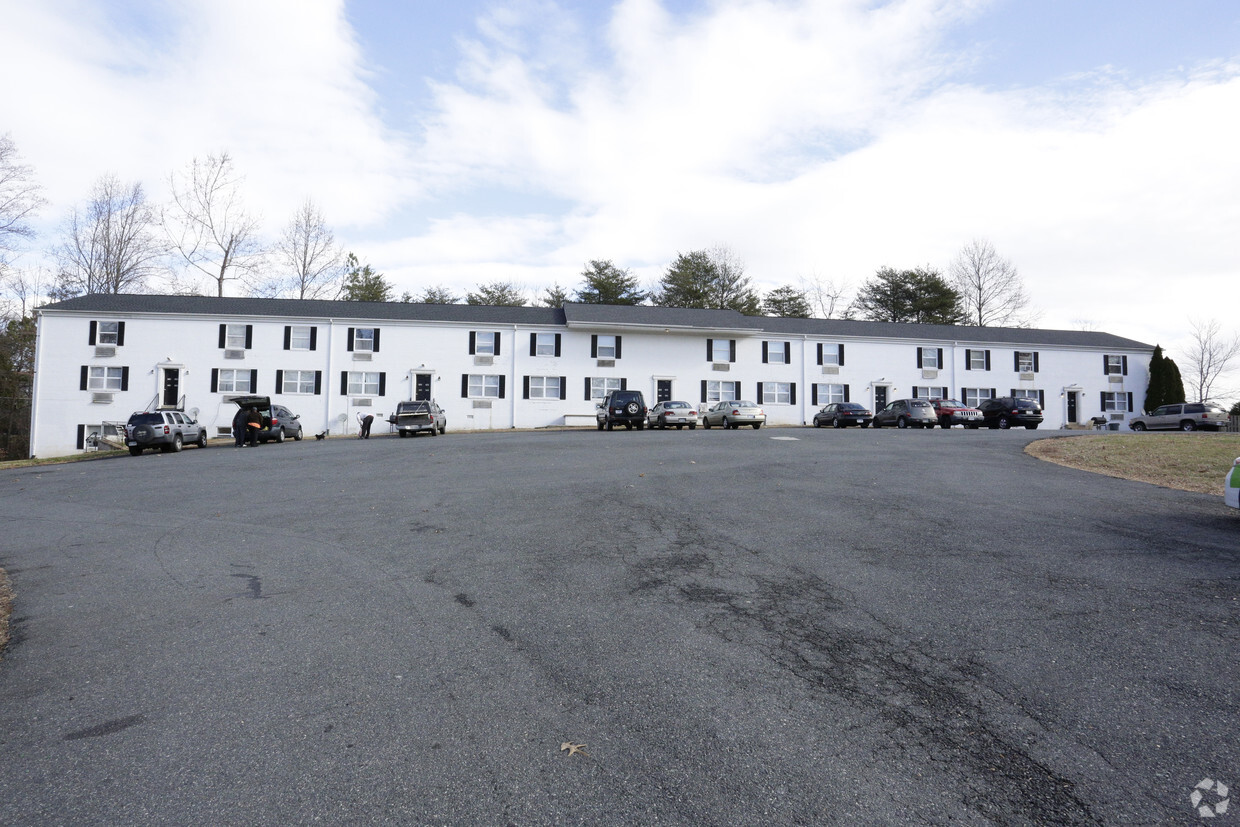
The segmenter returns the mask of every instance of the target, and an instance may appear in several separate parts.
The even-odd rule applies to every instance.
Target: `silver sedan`
[[[751,425],[755,430],[760,428],[766,421],[765,413],[756,403],[748,401],[721,401],[709,408],[702,416],[702,423],[704,428],[708,429],[715,425],[735,429],[742,425]]]
[[[648,415],[647,427],[664,429],[670,427],[682,428],[686,426],[691,430],[696,428],[699,420],[697,408],[689,403],[681,401],[667,401],[656,404],[650,411]]]

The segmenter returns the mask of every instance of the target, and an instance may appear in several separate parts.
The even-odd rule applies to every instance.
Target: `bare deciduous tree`
[[[824,279],[816,275],[808,277],[803,276],[799,279],[801,291],[805,296],[811,307],[814,317],[828,319],[835,318],[836,311],[848,304],[844,300],[847,293],[847,284],[838,283],[831,279]]]
[[[1229,339],[1223,335],[1220,323],[1216,320],[1189,320],[1192,328],[1191,343],[1184,358],[1185,371],[1184,378],[1187,386],[1195,392],[1192,400],[1201,401],[1210,399],[1216,382],[1229,371],[1231,363],[1240,353],[1240,335],[1233,334]]]
[[[0,276],[0,320],[24,318],[51,296],[54,283],[53,274],[44,267],[28,269],[11,268]]]
[[[151,279],[164,273],[167,247],[157,233],[157,218],[154,208],[148,203],[141,183],[123,184],[114,174],[101,177],[94,185],[90,198],[83,208],[73,207],[64,225],[64,238],[53,251],[59,265],[57,292],[62,296],[89,294],[113,294],[142,290]]]
[[[10,256],[18,250],[20,243],[33,237],[35,232],[28,222],[45,202],[41,194],[41,187],[35,182],[33,170],[29,165],[21,164],[16,146],[8,134],[0,136],[0,276],[10,267]]]
[[[163,224],[173,247],[191,268],[211,279],[215,283],[217,295],[223,298],[227,281],[253,277],[262,260],[263,252],[258,236],[258,220],[245,210],[240,197],[241,178],[236,174],[229,154],[225,152],[218,155],[208,155],[205,160],[194,158],[184,176],[171,175],[169,181],[173,199],[163,217]]]
[[[960,295],[966,324],[980,326],[1028,327],[1036,318],[1036,314],[1029,312],[1029,301],[1017,269],[1011,261],[999,256],[990,241],[975,239],[964,247],[950,266],[949,275],[952,285]]]
[[[320,299],[334,296],[340,292],[344,256],[322,214],[312,200],[307,199],[285,227],[273,250],[275,264],[282,274],[263,285],[259,291],[266,295],[306,299]]]

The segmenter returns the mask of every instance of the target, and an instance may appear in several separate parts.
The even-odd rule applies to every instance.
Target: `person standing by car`
[[[246,430],[246,423],[248,416],[248,411],[242,408],[238,408],[237,412],[234,416],[232,422],[232,431],[235,441],[235,447],[241,447],[245,444]]]
[[[370,430],[374,419],[373,415],[368,414],[360,420],[361,426],[361,430],[359,434],[359,439],[368,439],[370,435]]]
[[[262,426],[262,419],[257,409],[251,407],[246,414],[246,426],[247,442],[250,447],[256,447],[258,440],[258,433]]]

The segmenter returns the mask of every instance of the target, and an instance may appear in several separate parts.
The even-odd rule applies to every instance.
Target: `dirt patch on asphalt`
[[[0,658],[2,658],[4,650],[9,640],[9,624],[14,596],[6,572],[0,568]]]
[[[1030,443],[1024,450],[1034,457],[1069,467],[1186,491],[1223,496],[1225,475],[1240,455],[1240,434],[1173,433],[1105,434],[1044,439]]]

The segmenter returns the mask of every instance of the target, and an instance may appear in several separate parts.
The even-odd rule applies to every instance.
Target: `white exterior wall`
[[[562,425],[567,417],[593,417],[594,401],[584,399],[587,377],[620,377],[654,404],[659,380],[671,381],[672,398],[700,404],[702,380],[740,381],[740,397],[761,403],[772,425],[800,425],[810,420],[817,407],[812,401],[812,384],[848,384],[850,400],[874,407],[876,387],[886,388],[888,401],[911,396],[914,386],[940,386],[957,398],[965,387],[993,388],[1000,397],[1020,388],[1043,391],[1045,428],[1061,428],[1067,420],[1069,395],[1076,395],[1078,424],[1101,414],[1101,392],[1132,393],[1134,408],[1140,408],[1148,381],[1148,351],[1126,350],[1128,375],[1114,378],[1103,373],[1103,350],[1046,346],[784,335],[768,331],[667,329],[644,326],[493,325],[447,322],[312,318],[90,313],[59,311],[40,314],[31,443],[35,457],[77,453],[78,426],[127,420],[130,414],[157,404],[165,370],[180,371],[180,393],[214,437],[229,428],[236,408],[226,399],[234,394],[211,391],[212,368],[258,370],[258,384],[251,392],[268,396],[300,415],[305,432],[356,432],[358,412],[376,416],[375,433],[383,433],[396,402],[413,397],[414,374],[430,374],[432,397],[445,409],[450,430],[526,428]],[[81,366],[127,366],[129,385],[104,404],[80,388]],[[384,395],[368,397],[370,406],[356,404],[358,397],[341,394],[341,372],[356,370],[385,373]],[[98,356],[88,341],[90,321],[125,321],[125,340],[114,356]],[[476,373],[504,376],[504,399],[476,400],[462,397],[462,375]],[[243,359],[226,359],[218,345],[220,323],[252,325],[252,342]],[[276,370],[322,371],[320,394],[277,393]],[[522,399],[525,376],[564,376],[565,399]],[[367,362],[346,349],[348,328],[378,328],[381,348]],[[469,353],[469,331],[499,331],[501,352],[486,366]],[[314,325],[317,329],[316,351],[284,351],[285,325]],[[620,335],[622,356],[610,367],[591,357],[591,335]],[[774,404],[757,398],[757,383],[795,382],[796,403]],[[818,343],[845,345],[845,364],[834,374],[817,365]],[[530,356],[530,333],[560,334],[560,356]],[[1038,351],[1038,372],[1024,381],[1013,368],[1016,349]],[[736,340],[735,361],[707,361],[707,339]],[[917,347],[943,348],[943,366],[931,375],[917,368]],[[786,364],[762,363],[762,342],[790,342],[791,361]],[[965,350],[990,349],[991,370],[967,370]],[[1131,414],[1124,412],[1107,417],[1124,422]]]

